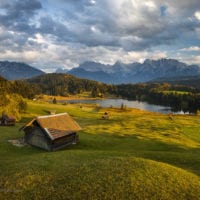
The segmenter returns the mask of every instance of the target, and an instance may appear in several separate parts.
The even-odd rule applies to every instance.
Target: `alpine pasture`
[[[77,199],[147,199],[200,199],[200,116],[196,115],[174,115],[170,117],[167,115],[138,110],[136,109],[100,108],[94,105],[73,105],[69,104],[65,105],[28,101],[28,109],[22,116],[21,121],[14,126],[8,127],[0,127],[0,199]],[[41,149],[30,146],[18,147],[9,143],[8,140],[21,138],[25,134],[18,129],[37,115],[45,115],[51,110],[56,110],[56,113],[68,112],[79,124],[84,129],[79,132],[79,143],[55,152],[48,152]],[[102,119],[102,113],[109,112],[109,119]]]

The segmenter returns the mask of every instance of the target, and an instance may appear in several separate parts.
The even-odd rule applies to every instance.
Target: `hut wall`
[[[65,136],[61,138],[59,138],[53,141],[52,148],[54,150],[61,148],[65,146],[67,146],[71,144],[76,144],[77,140],[77,138],[78,138],[76,133],[72,133],[72,134]]]
[[[25,135],[25,141],[30,144],[34,146],[41,147],[39,148],[45,149],[49,151],[51,150],[50,143],[50,142],[46,136],[44,134],[40,128],[33,128],[30,132],[30,129]]]

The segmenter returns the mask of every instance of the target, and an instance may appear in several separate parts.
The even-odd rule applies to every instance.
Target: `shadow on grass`
[[[21,148],[13,146],[4,141],[2,144],[3,145],[0,149],[5,150],[7,158],[21,159],[23,160],[30,159],[38,157],[39,162],[41,162],[41,157],[46,156],[56,159],[63,156],[64,158],[69,157],[72,159],[81,160],[88,159],[89,156],[91,159],[119,157],[137,157],[141,158],[148,159],[173,165],[184,169],[192,172],[200,176],[200,168],[199,170],[200,162],[200,148],[191,148],[170,143],[163,142],[155,139],[151,139],[141,138],[136,135],[129,135],[124,136],[116,135],[111,135],[103,134],[93,135],[83,131],[79,133],[80,138],[80,142],[75,145],[71,145],[65,148],[52,153],[36,147],[30,146],[26,146]],[[8,130],[8,137],[6,133],[5,138],[11,138],[11,135],[21,137],[24,133],[14,133],[15,129],[13,127],[13,131]],[[30,121],[30,118],[24,118],[23,121],[24,122]],[[21,123],[16,126],[20,127],[23,123]],[[1,152],[3,157],[4,152]],[[7,130],[5,127],[5,131]]]
[[[135,136],[127,136],[103,135],[105,134],[97,135],[91,135],[83,132],[80,136],[80,143],[74,146],[68,148],[72,150],[86,151],[95,152],[104,152],[104,156],[123,156],[128,157],[132,156],[142,158],[149,159],[173,165],[178,167],[183,168],[199,175],[200,175],[200,168],[199,170],[200,162],[200,148],[191,148],[174,144],[165,143],[158,140],[152,139],[142,139]]]

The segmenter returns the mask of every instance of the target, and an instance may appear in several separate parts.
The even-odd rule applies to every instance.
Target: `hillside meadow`
[[[171,117],[167,115],[143,111],[135,109],[129,109],[123,110],[115,108],[100,108],[93,105],[61,105],[42,102],[36,102],[28,101],[28,111],[22,115],[22,120],[13,127],[0,127],[0,199],[92,199],[193,199],[200,199],[200,116],[196,115],[175,115]],[[70,114],[81,126],[83,130],[79,132],[80,143],[76,144],[55,152],[47,152],[41,149],[29,146],[19,147],[14,146],[7,141],[11,139],[17,139],[23,137],[23,132],[18,132],[19,128],[35,116],[48,114],[52,110],[56,110],[57,113],[66,112]],[[111,117],[107,120],[100,118],[104,112],[108,112]]]

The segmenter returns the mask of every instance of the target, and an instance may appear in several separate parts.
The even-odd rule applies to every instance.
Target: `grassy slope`
[[[84,105],[81,109],[78,105],[60,105],[40,104],[29,102],[28,112],[24,116],[22,122],[15,127],[0,127],[0,199],[43,199],[47,198],[60,199],[143,199],[184,199],[197,199],[200,195],[200,153],[200,120],[199,116],[174,116],[172,121],[165,115],[141,111],[132,109],[123,112],[117,109],[105,109],[110,113],[111,119],[102,121],[101,116],[106,110]],[[50,153],[33,147],[24,147],[20,148],[12,146],[7,140],[23,136],[23,132],[18,132],[18,128],[33,117],[37,115],[46,114],[50,110],[57,110],[57,113],[66,111],[74,117],[84,129],[80,133],[80,143],[62,150]]]

